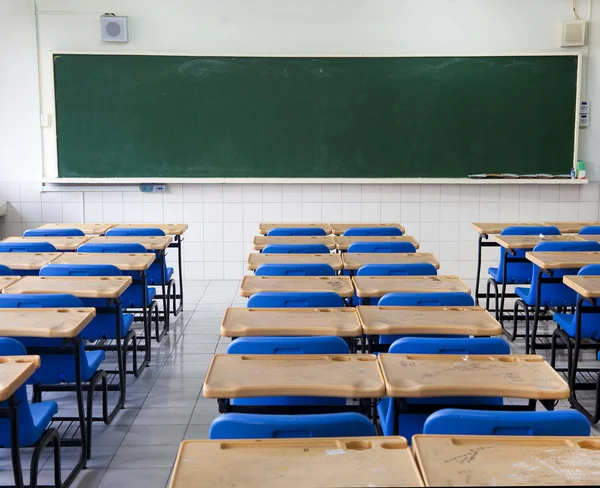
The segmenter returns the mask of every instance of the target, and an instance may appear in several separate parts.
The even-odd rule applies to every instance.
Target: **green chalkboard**
[[[576,55],[455,57],[227,57],[54,54],[54,67],[59,177],[306,177],[463,177],[475,173],[570,173],[574,151],[578,59]]]

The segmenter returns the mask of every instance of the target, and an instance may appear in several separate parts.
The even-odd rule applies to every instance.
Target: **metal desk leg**
[[[529,329],[526,330],[526,354],[530,353],[535,355],[535,350],[537,330],[539,319],[541,296],[541,291],[542,279],[544,272],[545,272],[552,276],[552,270],[544,270],[540,268],[538,272],[538,278],[536,288],[536,303],[534,313],[534,318],[532,331],[531,338],[531,346],[529,343]]]
[[[120,410],[124,405],[126,398],[126,367],[122,347],[122,340],[121,336],[122,332],[121,321],[121,304],[119,298],[115,299],[111,299],[110,301],[114,302],[116,330],[116,346],[118,365],[119,387],[119,400],[117,406],[114,411]]]
[[[16,488],[24,488],[23,480],[22,467],[20,453],[18,427],[18,404],[13,393],[9,398],[8,401],[7,415],[8,414],[10,424],[11,446],[11,453],[12,463],[15,485]]]
[[[81,460],[82,468],[86,468],[88,459],[87,448],[87,434],[83,396],[83,387],[81,375],[81,349],[79,337],[74,337],[72,341],[74,351],[75,371],[76,400],[78,409],[78,414],[80,426],[81,450]],[[119,347],[118,357],[118,361],[122,361],[121,353]],[[120,334],[117,337],[118,344],[120,344]],[[119,333],[120,331],[120,324],[119,326]]]
[[[179,298],[180,302],[178,307],[174,308],[173,312],[176,317],[183,308],[183,302],[184,298],[183,291],[183,274],[182,268],[183,270],[182,261],[182,242],[183,240],[181,236],[176,236],[175,240],[176,242],[176,246],[178,250],[178,264],[179,286]]]
[[[482,242],[483,238],[487,239],[489,237],[485,234],[479,234],[478,241],[478,258],[476,276],[475,291],[475,295],[474,297],[475,301],[475,305],[479,305],[479,284],[481,271],[482,251]]]
[[[161,286],[163,305],[163,318],[164,322],[163,326],[167,332],[169,330],[170,322],[170,317],[169,300],[167,296],[165,285],[166,275],[165,276],[166,260],[166,253],[162,252],[161,267]]]

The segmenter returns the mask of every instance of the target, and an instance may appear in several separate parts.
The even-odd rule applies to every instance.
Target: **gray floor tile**
[[[199,391],[202,387],[203,381],[193,377],[172,377],[167,376],[163,377],[159,377],[149,394],[162,394],[171,392],[190,391]]]
[[[157,425],[187,425],[192,417],[193,407],[181,407],[179,408],[143,408],[137,416],[133,425],[137,426],[142,425],[148,425],[152,426]]]
[[[178,444],[182,441],[188,426],[184,424],[182,425],[133,425],[130,429],[123,441],[122,446],[134,445],[138,446],[171,444],[172,445]]]
[[[163,445],[137,446],[121,446],[118,450],[110,466],[109,472],[116,468],[172,468],[178,451],[179,445]],[[142,486],[139,481],[132,486]]]
[[[205,439],[209,439],[209,433],[210,425],[202,424],[190,424],[186,430],[184,440]]]
[[[214,419],[219,416],[219,413],[217,405],[213,407],[196,407],[193,412],[190,422],[190,424],[202,424],[204,425],[211,424]]]
[[[181,391],[168,394],[160,393],[154,393],[148,396],[144,404],[144,408],[161,408],[194,406],[200,393],[197,388],[189,391]]]
[[[97,488],[132,488],[136,487],[151,488],[165,488],[171,471],[170,467],[164,468],[151,467],[142,469],[110,469],[106,472]]]

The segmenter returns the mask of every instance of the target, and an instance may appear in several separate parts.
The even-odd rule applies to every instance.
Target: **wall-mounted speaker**
[[[101,40],[108,42],[119,42],[124,43],[128,42],[128,27],[127,29],[128,18],[123,16],[115,16],[114,14],[106,13],[100,17],[101,25]]]

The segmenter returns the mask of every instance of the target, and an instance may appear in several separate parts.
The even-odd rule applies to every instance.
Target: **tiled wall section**
[[[184,246],[184,271],[186,279],[239,279],[245,272],[245,264],[259,221],[287,222],[318,221],[328,222],[347,221],[400,221],[420,242],[422,251],[434,252],[442,263],[440,273],[459,275],[472,285],[475,277],[476,251],[476,234],[469,224],[474,221],[512,221],[565,220],[596,221],[599,216],[599,183],[584,185],[423,185],[257,184],[170,184],[166,193],[143,194],[137,191],[86,191],[40,192],[40,185],[25,183],[0,183],[0,199],[10,201],[9,212],[2,221],[2,236],[19,235],[26,229],[48,222],[185,222],[189,224]],[[486,251],[484,266],[494,265],[498,253],[492,249]]]

